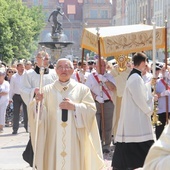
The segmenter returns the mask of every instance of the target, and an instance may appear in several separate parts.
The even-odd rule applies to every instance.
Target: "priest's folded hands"
[[[63,100],[59,105],[60,109],[74,110],[75,112],[75,103],[74,103],[68,98],[64,98]]]

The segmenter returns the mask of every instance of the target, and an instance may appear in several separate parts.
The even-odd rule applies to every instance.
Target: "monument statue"
[[[55,36],[56,33],[59,33],[60,34],[62,30],[63,30],[62,25],[59,21],[58,19],[58,15],[64,16],[63,15],[65,14],[59,10],[61,10],[60,6],[59,8],[58,6],[57,9],[53,11],[50,15],[48,19],[48,22],[50,22],[50,18],[52,17],[52,22],[53,20],[52,27],[52,36]]]
[[[43,49],[43,46],[47,48],[49,50],[50,48],[52,56],[56,59],[61,55],[62,49],[66,48],[68,45],[72,45],[74,43],[70,41],[69,42],[67,37],[64,33],[64,29],[62,25],[63,24],[59,22],[59,17],[61,16],[65,16],[67,18],[65,14],[62,12],[61,11],[61,7],[57,6],[55,10],[51,12],[51,13],[48,18],[48,22],[50,22],[52,27],[51,31],[51,35],[49,35],[49,32],[45,38],[45,41],[42,41],[38,43],[42,46]],[[50,20],[51,18],[51,22]]]

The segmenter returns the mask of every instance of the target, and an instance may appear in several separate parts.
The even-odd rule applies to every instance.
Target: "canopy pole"
[[[168,23],[166,16],[165,19],[165,68],[167,71],[167,60],[168,56],[167,47],[167,21]],[[167,125],[169,121],[168,122],[169,112],[168,101],[168,99],[169,101],[168,96],[166,96],[166,121]],[[166,83],[166,90],[168,90],[168,83]]]
[[[81,68],[83,68],[84,55],[84,48],[82,48],[82,53],[81,64]]]
[[[155,83],[157,78],[156,77],[156,23],[154,17],[152,21],[153,27],[153,39],[152,43],[153,47],[152,51],[153,55],[152,59],[153,63],[152,67],[153,73],[153,79]],[[159,117],[157,113],[157,103],[158,102],[154,101],[154,106],[152,118],[152,125],[157,126],[161,125],[161,122],[159,121]],[[153,93],[155,96],[156,92],[156,85],[154,82],[153,89]]]
[[[104,146],[105,144],[105,125],[104,121],[105,123],[104,118],[104,104],[102,103],[100,103],[101,111],[101,116],[100,114],[101,118],[101,122],[102,134],[102,142]],[[101,54],[100,43],[100,39],[99,28],[98,27],[96,28],[97,32],[97,37],[98,49],[98,53],[99,67],[99,74],[101,74]],[[102,83],[100,80],[100,95],[103,99]]]

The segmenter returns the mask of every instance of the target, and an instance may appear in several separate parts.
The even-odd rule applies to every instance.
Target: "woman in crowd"
[[[13,74],[17,72],[11,68],[8,68],[6,72],[5,80],[9,82],[10,84],[10,80]]]
[[[13,103],[9,103],[11,104],[8,104],[6,111],[5,123],[6,125],[4,126],[8,127],[12,125],[13,115]],[[5,80],[9,82],[10,83],[11,78],[14,73],[16,73],[16,69],[15,68],[11,68],[11,67],[7,69],[6,72]]]
[[[5,69],[6,68],[1,67],[0,70],[0,133],[4,132],[3,131],[3,127],[5,124],[5,118],[6,110],[9,100],[9,88],[10,90],[9,82],[5,80],[5,74],[6,76]]]

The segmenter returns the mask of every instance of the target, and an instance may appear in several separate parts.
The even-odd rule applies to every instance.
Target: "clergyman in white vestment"
[[[162,134],[158,140],[154,143],[150,149],[146,158],[145,161],[144,165],[143,170],[169,170],[170,168],[170,125],[168,124],[164,130]]]
[[[48,85],[43,88],[43,94],[38,93],[35,98],[30,104],[29,111],[29,116],[31,135],[32,142],[34,150],[35,150],[35,120],[37,115],[36,110],[37,102],[42,102],[41,106],[38,130],[38,136],[37,140],[35,164],[38,170],[100,170],[104,167],[103,158],[100,139],[95,116],[96,110],[95,103],[91,94],[90,89],[86,86],[77,82],[70,78],[73,72],[73,66],[72,62],[65,58],[63,59],[59,59],[57,63],[56,70],[59,80],[57,80],[53,83]],[[62,121],[62,109],[68,110],[68,116],[66,122]]]

